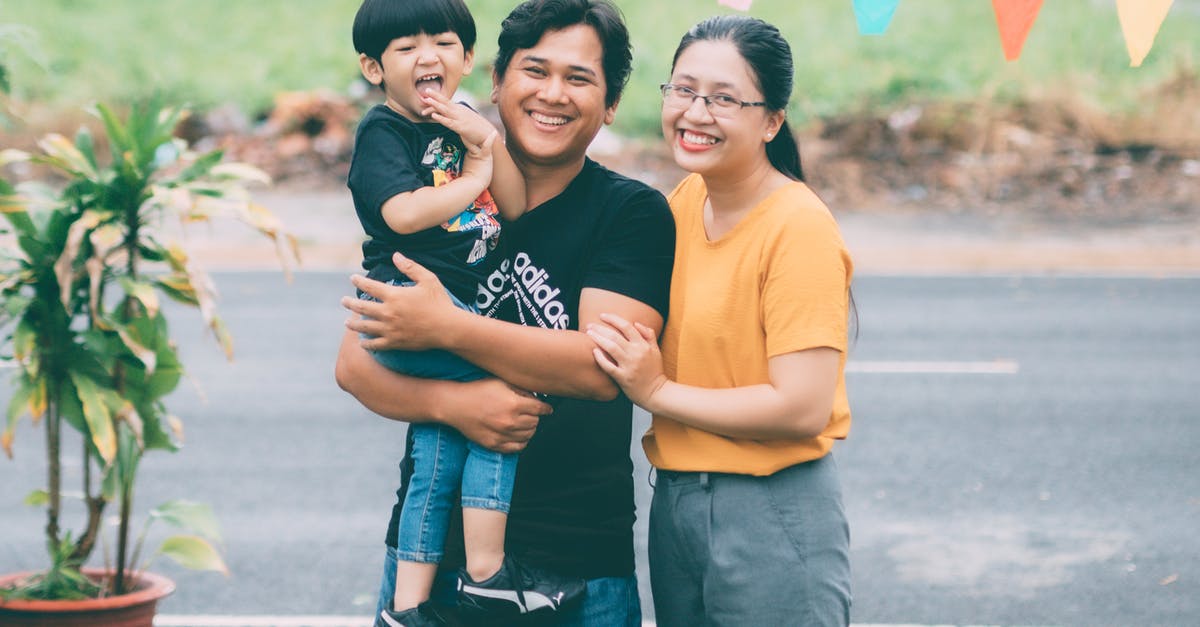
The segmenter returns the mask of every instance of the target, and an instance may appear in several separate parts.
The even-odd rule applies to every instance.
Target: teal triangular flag
[[[882,35],[890,23],[900,0],[853,0],[853,4],[860,34],[867,35]]]

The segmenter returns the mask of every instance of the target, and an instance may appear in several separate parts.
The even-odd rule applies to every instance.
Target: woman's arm
[[[768,360],[769,383],[735,388],[714,389],[689,386],[671,381],[663,374],[661,354],[652,330],[614,315],[604,314],[599,317],[604,323],[589,326],[587,332],[598,345],[594,357],[602,369],[616,380],[634,402],[648,411],[706,431],[729,437],[751,439],[799,439],[815,437],[821,433],[830,419],[837,385],[841,353],[833,348],[816,348],[779,355]]]
[[[536,429],[539,417],[551,413],[551,408],[528,393],[512,387],[500,380],[491,378],[465,383],[409,377],[392,371],[379,364],[360,344],[356,333],[346,331],[340,346],[335,368],[335,377],[338,385],[370,410],[386,418],[408,422],[437,422],[454,428],[471,440],[487,448],[501,452],[517,452],[524,448]]]

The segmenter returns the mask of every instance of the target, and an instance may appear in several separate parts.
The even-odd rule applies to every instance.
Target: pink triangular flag
[[[1130,67],[1139,67],[1150,51],[1157,33],[1174,0],[1117,0],[1117,11],[1131,61]]]
[[[718,0],[718,4],[727,6],[742,11],[748,11],[752,3],[752,0]]]
[[[1042,5],[1042,0],[992,0],[1005,57],[1009,61],[1013,61],[1018,58],[1027,35]]]

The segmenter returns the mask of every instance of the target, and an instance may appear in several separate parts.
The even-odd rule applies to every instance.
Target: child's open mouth
[[[442,78],[438,75],[431,74],[419,77],[416,82],[416,88],[419,93],[429,90],[440,92],[443,83]]]

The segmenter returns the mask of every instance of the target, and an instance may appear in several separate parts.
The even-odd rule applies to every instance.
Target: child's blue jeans
[[[413,467],[399,521],[396,556],[402,561],[436,563],[443,557],[450,512],[460,490],[461,506],[509,512],[518,455],[497,453],[468,440],[455,429],[437,424],[419,423],[410,425],[412,440],[410,455]],[[461,381],[471,381],[491,375],[451,352],[439,350],[411,351],[371,351],[378,362],[394,371],[417,377]],[[453,295],[449,294],[455,306],[478,314],[477,309],[463,303]],[[412,282],[394,282],[395,285],[412,285]],[[369,295],[359,294],[360,298],[371,299]]]

